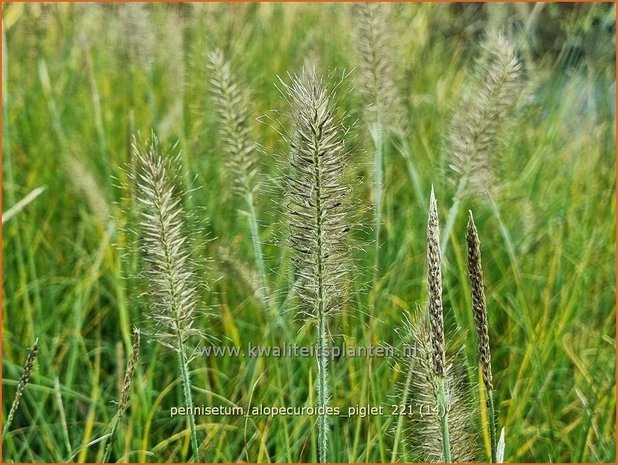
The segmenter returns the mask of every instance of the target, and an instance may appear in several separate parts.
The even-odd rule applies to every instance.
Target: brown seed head
[[[476,419],[478,414],[477,405],[466,381],[465,364],[462,351],[450,354],[447,358],[444,370],[445,406],[439,402],[438,396],[440,379],[434,373],[431,339],[431,330],[428,319],[424,317],[412,322],[406,322],[402,332],[410,348],[414,348],[401,361],[406,370],[409,383],[406,404],[413,409],[413,414],[404,416],[405,440],[410,450],[418,454],[419,461],[426,463],[443,462],[441,427],[441,414],[446,407],[452,456],[452,463],[471,462],[478,462],[480,456],[478,448]]]
[[[445,358],[444,351],[444,338],[443,317],[442,294],[441,260],[439,223],[437,209],[437,205],[432,186],[427,232],[428,287],[429,287],[429,302],[428,306],[430,321],[430,329],[433,365],[436,376],[442,377],[444,373]]]
[[[492,391],[491,354],[490,349],[488,331],[488,322],[484,289],[480,245],[478,234],[471,211],[470,210],[467,228],[468,264],[468,270],[472,294],[472,298],[473,314],[477,333],[479,357],[482,369],[484,383],[488,391]]]

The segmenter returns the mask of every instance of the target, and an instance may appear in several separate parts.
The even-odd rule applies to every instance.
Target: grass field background
[[[475,339],[465,261],[466,210],[473,209],[482,243],[499,426],[506,427],[506,461],[615,461],[615,80],[614,5],[395,5],[392,19],[394,77],[406,108],[407,139],[426,202],[420,201],[400,153],[390,144],[385,152],[385,183],[380,272],[373,288],[372,148],[355,75],[358,63],[349,4],[76,5],[3,4],[2,211],[6,211],[35,188],[45,186],[44,193],[2,226],[2,412],[6,419],[27,352],[38,336],[41,351],[15,421],[2,442],[3,461],[95,461],[103,456],[100,439],[114,415],[130,346],[132,326],[142,327],[147,305],[140,296],[144,289],[127,185],[131,134],[156,132],[163,143],[180,149],[191,228],[200,279],[210,287],[200,292],[200,304],[213,315],[199,319],[199,326],[222,345],[312,343],[311,331],[301,330],[291,305],[283,305],[282,324],[266,316],[246,276],[255,272],[249,229],[231,188],[231,173],[225,168],[208,83],[206,55],[221,46],[252,93],[253,134],[262,147],[257,204],[269,284],[283,297],[289,292],[290,256],[286,249],[281,174],[288,148],[277,132],[289,124],[288,106],[275,84],[313,59],[322,70],[352,71],[338,101],[351,122],[358,121],[349,137],[359,226],[353,225],[355,270],[344,315],[337,321],[336,341],[361,346],[400,343],[395,330],[426,301],[425,229],[430,188],[435,187],[441,221],[445,221],[454,190],[449,180],[445,144],[452,117],[488,26],[514,30],[522,55],[531,66],[533,92],[493,163],[498,175],[500,220],[484,196],[465,199],[449,241],[444,279],[447,336],[459,326],[467,360],[475,360]],[[186,461],[190,450],[186,418],[169,416],[169,407],[183,404],[174,355],[144,337],[130,407],[113,448],[113,461]],[[313,405],[316,370],[314,359],[198,357],[191,364],[194,401],[197,405]],[[317,433],[313,417],[197,417],[203,461],[315,461]],[[396,360],[343,358],[331,363],[332,406],[396,404],[402,373]],[[393,418],[386,415],[337,419],[332,422],[331,461],[391,461]],[[230,250],[235,263],[224,260]],[[415,457],[407,450],[399,459]]]

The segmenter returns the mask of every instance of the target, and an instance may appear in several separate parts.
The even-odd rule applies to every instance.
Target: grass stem
[[[398,447],[401,440],[401,436],[403,429],[405,415],[399,415],[397,419],[397,424],[394,437],[393,446],[391,457],[391,463],[397,462]],[[401,405],[408,406],[409,393],[412,380],[414,373],[411,365],[408,371],[403,391],[403,395],[401,401]]]
[[[488,412],[489,420],[488,418],[490,436],[491,442],[491,459],[492,463],[497,463],[497,445],[496,422],[493,394],[492,390],[488,390],[487,395],[487,404]]]
[[[258,221],[253,193],[247,190],[246,199],[249,210],[249,220],[251,233],[251,237],[253,246],[256,263],[258,268],[258,272],[260,284],[260,299],[263,306],[266,310],[271,309],[271,300],[270,291],[266,276],[266,271],[259,231]]]
[[[192,451],[193,449],[193,461],[195,462],[199,461],[199,444],[197,438],[197,432],[194,415],[193,414],[193,402],[191,392],[191,385],[186,353],[184,345],[182,341],[182,336],[179,332],[178,337],[178,361],[184,399],[186,408],[190,413],[188,416]]]

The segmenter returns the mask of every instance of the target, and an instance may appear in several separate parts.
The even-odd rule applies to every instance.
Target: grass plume
[[[356,41],[360,59],[360,67],[359,79],[361,83],[360,87],[365,97],[365,116],[374,146],[373,169],[374,222],[375,238],[373,286],[379,277],[380,263],[380,236],[382,221],[382,211],[384,184],[384,159],[385,143],[384,139],[385,125],[385,115],[389,114],[386,110],[387,101],[394,95],[391,86],[383,84],[389,80],[390,72],[390,62],[383,54],[387,51],[385,46],[386,38],[386,31],[382,9],[383,5],[376,3],[358,3],[353,5],[354,21],[356,32]]]
[[[392,25],[389,20],[389,5],[378,3],[355,3],[352,8],[355,30],[355,40],[359,62],[359,84],[367,105],[365,109],[367,122],[372,124],[377,122],[387,130],[402,134],[405,130],[405,110],[394,79],[395,73],[390,29]]]
[[[475,71],[456,111],[448,137],[449,166],[453,173],[452,180],[456,187],[452,205],[449,211],[441,243],[442,252],[445,253],[450,235],[462,200],[470,192],[489,192],[494,184],[494,175],[492,163],[499,148],[500,137],[507,122],[511,119],[514,107],[524,89],[524,65],[517,55],[514,45],[501,33],[490,33],[483,44],[483,54],[479,60]]]
[[[18,384],[15,396],[8,415],[3,427],[3,437],[8,432],[18,408],[22,397],[29,382],[39,350],[38,341],[38,337],[31,348],[26,360],[22,374]]]
[[[65,164],[67,172],[71,181],[80,194],[84,197],[92,215],[103,227],[107,226],[112,216],[112,212],[105,193],[100,184],[89,168],[83,161],[76,157],[67,157]]]
[[[234,74],[230,63],[225,57],[222,50],[216,49],[208,53],[209,88],[218,118],[218,129],[222,147],[226,156],[225,161],[234,176],[234,183],[235,191],[242,196],[255,192],[256,186],[257,165],[258,161],[256,144],[251,138],[249,99],[248,91],[238,80]]]
[[[142,207],[140,224],[143,240],[143,252],[147,267],[147,278],[153,307],[148,315],[155,327],[153,335],[158,342],[171,349],[177,354],[179,371],[186,408],[193,408],[188,362],[188,343],[190,338],[203,336],[202,330],[195,327],[197,312],[197,282],[186,237],[183,231],[184,212],[177,190],[178,176],[171,167],[179,164],[178,157],[162,156],[158,140],[154,134],[149,142],[138,146],[134,139],[133,150],[138,166],[137,184],[138,192],[137,200]],[[188,416],[194,460],[198,458],[199,450],[195,421],[193,415]]]
[[[431,189],[427,231],[427,255],[428,269],[427,276],[429,297],[426,309],[414,323],[407,320],[398,333],[413,351],[404,352],[402,359],[405,377],[399,388],[401,402],[408,410],[405,414],[412,414],[406,434],[408,444],[422,462],[471,462],[476,460],[478,449],[472,426],[475,412],[465,380],[465,362],[459,351],[452,356],[447,357],[446,350],[442,296],[442,260],[439,241],[440,234],[436,200],[433,188]],[[395,438],[392,461],[396,461],[399,442],[403,429],[404,419],[400,418],[395,427]]]
[[[246,289],[250,291],[252,295],[261,300],[265,297],[262,295],[263,291],[260,285],[260,280],[257,272],[253,269],[249,263],[243,261],[238,255],[233,252],[233,249],[227,246],[222,245],[218,247],[217,253],[217,257],[221,264],[224,266],[228,273],[230,273],[243,284]]]
[[[134,73],[137,68],[141,67],[149,72],[153,65],[157,44],[156,37],[152,14],[152,5],[149,5],[137,2],[129,2],[119,5],[117,10],[120,26],[118,33],[119,44],[121,49],[128,61],[130,69],[130,73]]]
[[[388,135],[393,134],[401,138],[401,144],[396,144],[406,160],[408,171],[420,201],[423,199],[418,173],[412,161],[408,144],[405,136],[406,130],[406,111],[395,82],[394,61],[392,55],[393,45],[390,32],[392,26],[389,16],[390,4],[370,3],[355,3],[352,8],[355,31],[355,41],[359,63],[358,79],[365,104],[365,117],[373,144],[373,179],[375,247],[373,284],[375,285],[380,273],[380,255],[384,189],[384,159],[387,146]]]
[[[314,323],[317,327],[319,352],[318,360],[317,387],[318,407],[326,408],[329,399],[328,374],[328,358],[326,351],[330,344],[329,321],[340,312],[342,303],[342,288],[348,262],[346,236],[349,226],[345,204],[350,188],[343,183],[346,151],[344,141],[345,129],[335,121],[335,109],[328,92],[314,70],[305,71],[299,76],[294,76],[290,85],[284,84],[288,98],[292,106],[294,130],[290,140],[290,170],[286,180],[288,201],[287,208],[291,246],[294,252],[293,263],[298,278],[297,291],[301,301],[301,314],[305,321]],[[326,414],[318,417],[318,441],[320,462],[328,462],[328,442],[329,422]]]
[[[249,103],[249,93],[234,76],[230,63],[226,59],[222,51],[217,49],[212,51],[208,57],[208,65],[210,73],[210,88],[219,121],[218,127],[223,149],[226,154],[226,163],[233,174],[235,191],[239,196],[245,200],[248,211],[247,215],[249,223],[256,264],[258,269],[261,289],[260,296],[264,308],[268,308],[270,292],[266,276],[266,271],[259,232],[255,195],[258,185],[256,177],[258,160],[257,151],[257,145],[251,138],[251,134]]]
[[[436,386],[438,415],[440,420],[440,434],[442,449],[442,460],[447,463],[452,461],[446,391],[445,380],[445,364],[444,331],[442,295],[441,257],[439,240],[440,234],[436,200],[432,186],[427,231],[427,242],[428,284],[429,294],[428,311],[430,327],[429,336],[433,374]]]
[[[474,461],[476,450],[474,436],[470,429],[473,411],[465,384],[465,368],[459,356],[446,358],[442,293],[442,259],[440,249],[440,232],[436,198],[432,187],[431,191],[427,229],[427,269],[428,297],[427,310],[413,324],[407,320],[402,331],[398,332],[415,347],[411,354],[404,354],[402,361],[405,368],[405,381],[400,387],[401,398],[404,405],[411,410],[412,418],[406,435],[407,441],[422,462],[467,462]],[[402,419],[396,424],[394,446],[392,460],[398,459],[396,454],[403,423]]]

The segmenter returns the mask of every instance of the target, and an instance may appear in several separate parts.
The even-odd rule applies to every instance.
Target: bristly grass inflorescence
[[[471,428],[475,412],[465,381],[465,362],[458,352],[453,356],[447,357],[446,350],[442,296],[442,260],[439,241],[440,235],[438,211],[433,187],[431,191],[427,229],[427,271],[428,297],[427,309],[413,322],[407,321],[399,332],[406,342],[413,344],[416,349],[412,355],[402,357],[405,375],[399,390],[403,404],[413,412],[406,434],[407,442],[423,462],[445,462],[474,461],[477,450],[475,438]],[[396,427],[393,460],[397,459],[396,452],[403,422],[398,420]]]
[[[445,358],[444,335],[444,324],[442,300],[442,279],[439,224],[435,194],[432,186],[430,198],[429,215],[427,229],[427,278],[429,294],[428,308],[429,326],[429,339],[433,373],[433,377],[436,382],[436,388],[438,416],[440,421],[440,443],[442,451],[442,462],[452,462],[452,453],[450,439],[447,387],[445,383]]]
[[[350,229],[346,207],[351,187],[343,181],[347,153],[344,141],[346,131],[335,119],[335,108],[332,98],[314,69],[303,71],[301,75],[293,77],[290,85],[284,84],[291,107],[294,129],[288,141],[290,146],[289,172],[286,179],[287,213],[290,235],[290,244],[294,252],[293,262],[297,280],[297,291],[301,301],[300,313],[304,321],[316,324],[318,344],[322,349],[318,361],[318,405],[323,408],[327,406],[329,397],[328,358],[325,350],[330,344],[330,321],[342,310],[344,281],[348,268],[349,258],[346,234]],[[319,459],[322,463],[328,461],[328,417],[324,414],[318,418],[318,432]]]
[[[433,371],[437,377],[444,377],[445,356],[444,345],[444,328],[442,298],[442,285],[441,256],[439,239],[440,235],[436,199],[432,188],[430,199],[430,204],[427,231],[427,250],[428,280],[429,298],[428,309],[430,325],[431,329],[430,334]]]
[[[288,141],[290,145],[289,171],[286,177],[287,214],[290,234],[290,242],[295,254],[293,262],[298,279],[298,294],[302,301],[300,312],[303,320],[316,322],[323,314],[328,320],[340,314],[343,301],[342,289],[349,266],[349,242],[346,237],[350,229],[348,206],[351,187],[344,180],[347,152],[344,140],[346,129],[336,121],[332,95],[326,90],[323,83],[314,70],[304,70],[300,76],[294,76],[290,85],[285,85],[287,96],[292,106],[294,130]]]
[[[176,156],[164,155],[158,140],[154,134],[149,142],[138,144],[134,139],[133,150],[138,165],[137,178],[138,201],[142,208],[140,222],[143,244],[142,249],[147,268],[146,275],[152,306],[146,317],[155,324],[151,336],[165,347],[171,348],[177,355],[185,405],[191,409],[193,405],[188,365],[190,360],[188,350],[191,338],[205,338],[205,332],[195,324],[198,314],[198,288],[189,243],[184,231],[185,215],[178,189],[178,175],[173,166],[181,164]],[[188,416],[194,459],[198,459],[199,451],[194,415]]]
[[[474,320],[477,333],[479,358],[483,375],[483,381],[489,392],[493,389],[491,365],[491,356],[488,329],[488,321],[484,288],[481,258],[480,242],[477,230],[472,213],[470,210],[466,236],[468,249],[468,272],[470,281],[472,296],[472,303]]]
[[[364,98],[364,116],[373,144],[373,187],[375,243],[373,284],[374,288],[380,273],[380,256],[385,184],[384,177],[384,159],[387,147],[387,137],[392,133],[401,136],[405,133],[405,111],[394,78],[394,62],[392,58],[392,44],[390,40],[390,24],[388,16],[389,5],[377,3],[358,3],[353,5],[352,9],[355,34],[354,39],[358,51],[359,71],[358,75],[359,87]],[[377,304],[378,294],[374,293],[374,308]]]
[[[445,253],[450,235],[462,200],[468,194],[473,192],[482,193],[490,193],[496,187],[494,166],[505,126],[513,119],[515,105],[521,98],[526,88],[525,74],[526,70],[523,62],[518,56],[514,45],[501,33],[489,33],[483,45],[483,53],[479,59],[452,120],[452,124],[447,137],[447,146],[451,175],[447,177],[456,187],[452,205],[449,211],[441,243],[442,252]]]
[[[405,110],[395,80],[393,49],[394,44],[391,36],[390,5],[377,2],[356,3],[352,7],[355,33],[354,37],[359,61],[359,68],[358,77],[360,88],[366,103],[365,109],[367,122],[371,125],[376,123],[388,131],[392,131],[399,135],[404,134],[406,127]]]
[[[256,190],[258,154],[256,143],[251,139],[251,131],[249,101],[249,94],[246,88],[242,85],[234,74],[230,63],[224,55],[222,50],[216,49],[208,53],[209,88],[218,118],[218,128],[221,144],[226,156],[225,161],[231,170],[234,177],[233,181],[235,190],[241,197],[245,197],[249,193],[253,194]]]
[[[251,137],[250,113],[249,104],[249,92],[238,80],[234,74],[230,63],[225,57],[222,51],[218,49],[210,52],[208,58],[208,66],[210,74],[210,88],[219,121],[218,126],[221,143],[226,155],[225,160],[234,177],[233,183],[235,192],[246,201],[247,212],[255,258],[260,282],[260,289],[259,296],[264,308],[268,309],[272,304],[259,231],[259,225],[256,207],[256,192],[259,185],[257,181],[258,167],[258,148],[256,143]]]
[[[138,191],[137,199],[142,208],[139,224],[143,239],[142,250],[146,265],[146,277],[154,309],[146,315],[154,324],[154,337],[164,346],[177,350],[179,344],[184,344],[192,337],[203,337],[205,332],[194,325],[198,312],[198,295],[197,280],[189,246],[184,228],[185,215],[179,190],[180,183],[175,165],[180,166],[178,156],[162,154],[158,139],[153,133],[151,141],[141,144],[134,140],[133,151],[138,163],[137,185]]]
[[[495,183],[493,167],[502,132],[508,120],[512,118],[513,107],[520,97],[525,85],[524,79],[525,71],[524,65],[518,56],[514,45],[502,33],[489,33],[482,46],[482,52],[468,86],[464,91],[462,99],[454,116],[448,138],[450,161],[449,165],[454,175],[449,177],[456,186],[461,183],[464,185],[462,195],[476,190],[482,192],[489,191]]]

